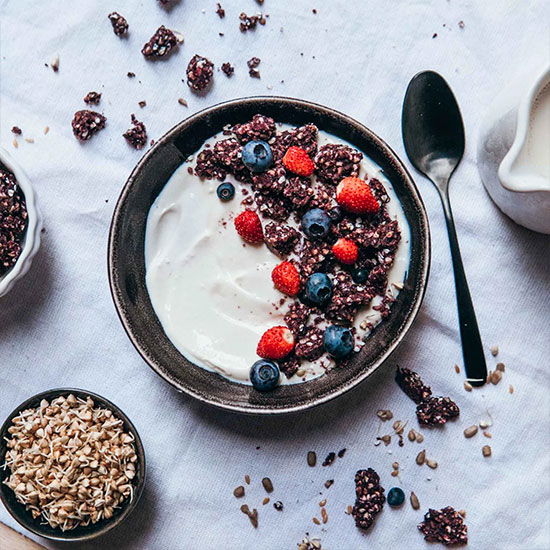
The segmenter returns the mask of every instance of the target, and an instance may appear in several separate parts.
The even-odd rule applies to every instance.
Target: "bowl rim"
[[[35,192],[30,180],[22,168],[4,148],[0,147],[0,162],[13,173],[24,194],[27,211],[28,215],[27,220],[27,226],[22,251],[14,266],[2,277],[0,277],[0,297],[8,293],[12,288],[16,281],[26,273],[30,267],[32,260],[40,245],[42,224],[42,219],[37,204]]]
[[[340,111],[314,102],[285,96],[247,96],[217,103],[201,110],[180,121],[171,128],[143,155],[130,174],[120,194],[113,212],[108,239],[107,264],[110,291],[119,318],[131,342],[148,366],[178,391],[191,396],[200,402],[223,410],[250,415],[269,416],[301,412],[326,403],[346,393],[361,384],[373,372],[388,359],[405,337],[417,316],[423,301],[426,291],[431,260],[431,238],[428,218],[425,206],[419,191],[409,171],[401,159],[387,143],[362,123]],[[129,320],[124,316],[124,302],[119,298],[117,290],[115,258],[116,238],[121,216],[121,212],[134,183],[134,178],[157,150],[171,140],[183,126],[190,126],[213,111],[246,103],[252,106],[256,104],[261,111],[261,102],[286,103],[298,108],[305,107],[335,116],[344,122],[358,128],[382,149],[387,151],[403,172],[421,218],[419,222],[424,230],[425,237],[424,242],[420,243],[423,260],[419,274],[420,290],[401,329],[383,354],[359,375],[334,391],[314,398],[306,402],[275,408],[253,408],[233,403],[227,403],[199,393],[181,383],[169,373],[161,370],[132,332]]]
[[[121,511],[119,515],[106,523],[102,521],[97,524],[98,530],[78,536],[70,536],[71,531],[60,531],[60,535],[53,535],[42,531],[40,523],[35,528],[33,523],[29,526],[22,523],[18,515],[12,508],[6,497],[5,492],[12,489],[0,482],[0,499],[11,516],[25,529],[41,537],[55,541],[72,542],[87,541],[103,535],[123,522],[135,508],[141,497],[144,489],[146,478],[146,460],[145,453],[139,433],[130,419],[120,408],[108,399],[98,394],[84,389],[69,387],[63,387],[43,391],[28,398],[12,411],[6,418],[0,427],[0,438],[3,438],[11,424],[14,417],[27,408],[32,408],[43,399],[51,400],[62,395],[72,393],[91,397],[95,403],[108,408],[119,417],[133,434],[135,438],[136,453],[138,457],[140,477],[139,483],[135,486],[134,497]],[[0,467],[4,461],[5,455],[0,457]],[[32,518],[32,522],[39,520]]]

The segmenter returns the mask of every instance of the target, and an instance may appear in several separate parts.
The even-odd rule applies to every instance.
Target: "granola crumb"
[[[141,51],[144,56],[149,59],[160,58],[166,56],[178,45],[180,41],[174,32],[163,25],[161,25],[147,43],[145,43]]]
[[[186,70],[187,82],[188,86],[194,91],[200,92],[206,90],[211,84],[213,78],[214,70],[213,72],[214,64],[206,58],[196,54],[190,60]]]
[[[94,91],[90,91],[83,99],[84,102],[88,104],[94,105],[98,105],[100,102],[102,94]]]
[[[113,12],[108,15],[108,17],[111,22],[114,34],[118,36],[123,36],[127,34],[129,26],[127,20],[123,16],[116,12]]]
[[[185,107],[188,107],[188,102],[183,98],[179,98],[178,101],[179,104]]]
[[[252,57],[247,61],[247,65],[249,69],[249,75],[254,78],[260,78],[260,73],[257,69],[257,68],[261,62],[261,59],[257,57]]]
[[[13,126],[11,130],[12,133],[17,135],[21,135],[22,134],[22,130],[17,126]]]
[[[136,149],[142,149],[146,145],[147,141],[147,135],[146,128],[144,123],[137,120],[134,114],[131,115],[131,120],[133,127],[129,128],[123,135],[129,145]]]
[[[73,118],[72,125],[73,133],[79,141],[87,141],[94,135],[101,130],[105,128],[106,118],[100,113],[89,110],[81,110],[76,112]]]
[[[221,65],[221,69],[224,74],[228,77],[232,76],[234,73],[234,67],[228,62],[226,62]]]

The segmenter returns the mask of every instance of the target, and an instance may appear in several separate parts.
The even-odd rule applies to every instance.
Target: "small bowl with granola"
[[[141,160],[125,186],[114,213],[109,244],[109,275],[114,302],[131,340],[150,366],[178,389],[208,403],[236,411],[260,414],[272,414],[301,410],[325,402],[358,384],[378,368],[404,337],[418,311],[424,293],[429,265],[429,231],[423,204],[410,175],[390,147],[365,126],[338,111],[300,100],[276,97],[233,100],[197,113],[170,130]]]
[[[30,181],[20,166],[16,163],[8,152],[0,147],[0,297],[8,293],[17,280],[29,270],[32,260],[40,245],[40,235],[42,224],[33,189]]]
[[[9,416],[0,429],[0,497],[7,510],[23,527],[44,538],[61,541],[86,541],[104,534],[121,523],[136,506],[143,490],[145,479],[145,457],[142,443],[134,426],[125,414],[115,405],[99,395],[79,389],[63,388],[43,392],[32,397],[17,407]]]

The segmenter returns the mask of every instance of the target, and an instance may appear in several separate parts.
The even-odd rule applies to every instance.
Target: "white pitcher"
[[[483,182],[489,194],[500,209],[517,223],[534,231],[550,234],[550,67],[546,66],[517,79],[496,98],[481,128],[477,154],[478,167]]]

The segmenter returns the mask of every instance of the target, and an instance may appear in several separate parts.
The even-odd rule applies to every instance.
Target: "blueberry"
[[[263,141],[250,141],[242,148],[242,160],[249,170],[255,173],[265,172],[273,163],[273,157],[270,145]]]
[[[224,182],[217,187],[217,195],[219,199],[225,202],[230,200],[234,197],[235,189],[234,185],[228,182]]]
[[[326,328],[324,336],[324,343],[326,351],[332,356],[336,358],[343,358],[349,355],[354,350],[354,339],[351,330],[345,327],[335,325],[331,325]]]
[[[332,283],[329,277],[323,273],[314,273],[307,279],[305,287],[305,296],[309,302],[315,305],[322,305],[328,302],[332,296]]]
[[[301,222],[302,227],[305,233],[309,238],[318,239],[325,238],[329,231],[331,220],[327,212],[319,208],[315,208],[306,212],[303,216]]]
[[[279,385],[280,370],[278,366],[275,362],[261,359],[255,362],[252,366],[250,372],[250,379],[254,388],[259,391],[268,391],[272,390]]]
[[[338,206],[337,206],[328,210],[328,215],[333,222],[336,223],[342,220],[344,214],[342,209]]]
[[[394,487],[389,490],[387,497],[387,501],[389,505],[393,507],[397,507],[403,504],[405,497],[405,495],[402,489],[398,487]]]
[[[367,281],[369,274],[369,270],[360,268],[352,270],[351,274],[353,279],[355,283],[359,284],[363,284]]]

